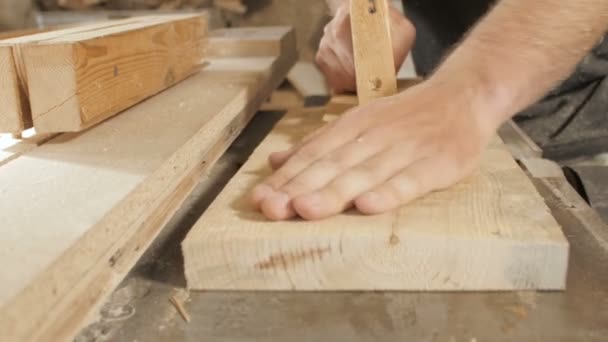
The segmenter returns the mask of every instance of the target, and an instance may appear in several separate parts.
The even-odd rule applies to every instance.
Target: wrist
[[[470,62],[473,60],[468,58],[466,63],[451,63],[449,59],[429,78],[429,82],[449,88],[451,93],[465,98],[470,103],[471,113],[486,130],[494,132],[505,122],[520,110],[517,104],[518,103],[517,94],[507,82],[502,82],[485,68],[481,66],[487,63]]]

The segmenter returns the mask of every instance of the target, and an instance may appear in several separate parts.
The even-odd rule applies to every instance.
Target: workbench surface
[[[186,292],[180,244],[187,232],[282,114],[276,112],[261,112],[217,164],[208,178],[200,183],[184,206],[169,223],[159,238],[101,311],[98,320],[82,331],[75,341],[259,341],[391,341],[399,339],[415,341],[608,341],[608,229],[569,186],[565,179],[552,177],[534,180],[561,225],[571,245],[567,290],[563,292],[428,293],[363,292],[359,293]],[[187,324],[169,300],[172,296],[184,301],[183,306],[192,320]]]

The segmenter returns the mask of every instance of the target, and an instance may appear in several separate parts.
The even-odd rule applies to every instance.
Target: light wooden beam
[[[0,92],[0,132],[19,133],[26,129],[31,128],[33,124],[28,93],[27,76],[21,52],[21,48],[25,45],[32,44],[64,36],[68,36],[84,32],[90,32],[121,24],[125,25],[140,22],[139,17],[116,21],[105,21],[70,27],[53,29],[11,31],[0,36]]]
[[[33,122],[38,133],[80,131],[100,122],[145,99],[173,85],[200,70],[206,41],[207,15],[190,14],[170,16],[142,17],[140,22],[111,26],[106,28],[56,37],[21,47],[22,56],[27,75],[28,95],[30,100]]]

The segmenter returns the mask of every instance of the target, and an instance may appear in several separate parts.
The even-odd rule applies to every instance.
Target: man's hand
[[[573,70],[578,62],[604,34],[608,25],[608,0],[583,0],[568,2],[557,0],[499,0],[489,14],[469,33],[467,37],[450,55],[429,80],[403,93],[371,102],[348,112],[339,119],[327,125],[291,150],[270,155],[270,161],[277,171],[252,191],[253,202],[269,219],[282,220],[298,215],[306,219],[319,219],[336,214],[353,205],[363,213],[372,214],[390,210],[434,190],[444,188],[465,177],[475,166],[484,148],[500,124],[541,97]],[[334,35],[344,38],[324,43],[325,53],[334,53],[320,58],[332,82],[338,82],[349,69],[343,66],[348,45],[333,46],[350,36],[337,28]],[[338,83],[341,89],[354,88],[354,73],[350,73],[352,82]],[[326,37],[330,39],[334,30],[330,28]]]
[[[494,133],[499,122],[491,122],[486,114],[488,109],[474,85],[459,83],[458,79],[447,81],[431,79],[398,95],[381,99],[353,109],[320,130],[291,150],[272,154],[269,159],[276,172],[253,190],[253,202],[269,219],[282,220],[298,215],[311,221],[337,214],[352,206],[365,214],[376,214],[398,207],[429,192],[447,187],[460,180],[474,169],[484,148]]]
[[[318,52],[316,56],[316,62],[326,77],[330,86],[335,92],[339,93],[356,90],[356,84],[351,26],[350,27],[349,1],[344,1],[338,9],[333,19],[327,25],[324,30],[324,35],[321,40]],[[396,9],[390,6],[391,31],[396,73],[405,60],[414,42],[415,36],[415,30],[412,24]]]

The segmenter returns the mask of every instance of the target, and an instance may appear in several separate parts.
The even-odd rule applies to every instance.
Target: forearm
[[[452,53],[432,77],[443,82],[461,81],[464,87],[470,86],[485,97],[485,104],[492,125],[496,126],[538,100],[562,80],[569,76],[583,56],[596,44],[608,28],[608,0],[581,0],[573,1],[551,0],[500,0],[495,7],[470,33],[460,46]]]

